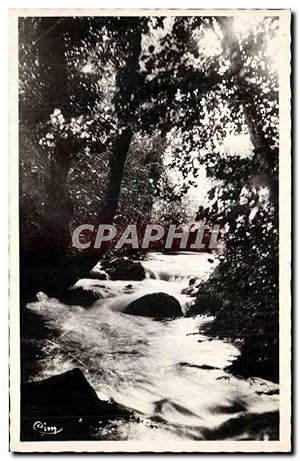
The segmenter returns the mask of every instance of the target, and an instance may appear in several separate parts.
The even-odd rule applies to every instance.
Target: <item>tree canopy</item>
[[[278,197],[279,116],[277,52],[278,42],[278,18],[257,16],[250,19],[243,15],[234,17],[204,17],[200,16],[172,17],[47,17],[19,18],[20,47],[19,56],[20,155],[22,228],[21,233],[23,257],[29,265],[40,264],[39,247],[44,247],[43,260],[53,268],[65,267],[70,248],[72,228],[82,222],[107,223],[115,221],[144,223],[153,220],[179,223],[190,219],[221,224],[224,244],[218,269],[204,289],[222,300],[217,315],[221,323],[234,316],[230,331],[223,327],[224,333],[242,336],[246,318],[255,335],[267,334],[268,338],[260,346],[278,347]],[[200,172],[204,169],[210,189],[206,197],[195,204],[190,198],[190,191],[199,185]]]

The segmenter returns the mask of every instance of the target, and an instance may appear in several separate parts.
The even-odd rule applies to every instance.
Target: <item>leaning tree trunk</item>
[[[124,41],[125,49],[124,54],[126,58],[125,64],[119,68],[117,72],[116,83],[117,90],[114,99],[114,103],[118,124],[118,128],[114,140],[111,152],[108,176],[108,184],[102,204],[98,212],[95,223],[95,228],[101,224],[112,224],[119,203],[120,191],[127,158],[133,136],[133,128],[136,108],[139,102],[139,94],[141,81],[141,77],[139,71],[139,58],[141,50],[141,29],[138,18],[128,18],[129,23],[127,28],[124,32],[125,38],[121,37]],[[78,254],[69,261],[66,271],[66,279],[69,285],[78,278],[87,277],[90,271],[97,263],[109,247],[109,243],[101,245],[101,249],[94,249],[94,243],[92,240],[90,247]],[[122,28],[118,31],[121,35]],[[133,21],[134,27],[131,26]]]
[[[136,115],[136,111],[139,101],[139,93],[142,82],[139,70],[139,59],[141,51],[141,43],[142,33],[138,18],[128,18],[129,26],[126,32],[126,38],[124,42],[126,59],[125,65],[121,66],[118,70],[116,80],[117,91],[114,98],[114,102],[118,123],[118,128],[113,145],[110,160],[108,180],[108,184],[103,203],[97,215],[96,226],[100,224],[111,224],[113,220],[118,207],[122,181],[131,142],[134,134],[132,128]],[[80,258],[84,263],[84,270],[91,269],[97,262],[102,255],[107,251],[109,244],[101,245],[101,249],[94,250],[90,249]]]
[[[114,101],[118,122],[118,133],[116,136],[112,150],[111,157],[107,191],[106,192],[103,205],[99,211],[97,219],[98,223],[112,224],[118,206],[122,180],[124,172],[126,160],[128,155],[133,133],[132,127],[136,116],[136,109],[139,103],[139,94],[142,81],[139,71],[139,59],[141,51],[141,43],[142,35],[140,23],[138,18],[128,18],[130,31],[124,43],[125,47],[126,61],[125,65],[118,69],[116,81],[117,90]]]
[[[235,96],[236,103],[242,106],[249,133],[250,139],[253,145],[256,160],[261,166],[257,174],[266,177],[271,190],[272,200],[276,208],[278,207],[278,176],[271,178],[268,170],[273,169],[278,160],[263,129],[264,120],[262,116],[258,111],[254,96],[261,96],[257,87],[244,77],[244,63],[238,39],[234,31],[233,22],[235,18],[229,17],[219,17],[217,20],[223,34],[222,45],[225,54],[228,58],[230,62],[230,66],[227,78],[232,81],[236,89]]]
[[[230,67],[226,77],[236,85],[236,92],[235,97],[238,104],[242,103],[244,113],[247,123],[251,141],[255,149],[259,149],[267,147],[261,124],[261,117],[256,112],[253,100],[253,88],[244,77],[244,71],[243,73],[244,64],[239,43],[234,31],[233,25],[234,17],[218,17],[218,23],[223,33],[222,46],[225,54],[228,58],[230,62]]]

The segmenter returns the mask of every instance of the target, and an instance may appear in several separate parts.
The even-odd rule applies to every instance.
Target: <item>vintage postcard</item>
[[[290,10],[35,10],[11,10],[10,19],[10,450],[20,452],[291,452],[291,236]]]

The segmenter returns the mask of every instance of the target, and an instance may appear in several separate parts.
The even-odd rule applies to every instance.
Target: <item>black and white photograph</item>
[[[11,138],[11,268],[10,273],[11,385],[10,446],[12,451],[159,452],[289,452],[291,432],[290,309],[291,150],[290,137],[290,10],[149,10],[11,10]]]

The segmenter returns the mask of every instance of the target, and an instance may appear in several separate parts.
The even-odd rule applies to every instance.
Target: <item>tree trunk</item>
[[[62,276],[65,272],[67,251],[70,240],[69,224],[73,214],[73,206],[67,190],[66,183],[74,148],[71,142],[67,139],[63,139],[56,144],[53,151],[49,150],[48,157],[45,161],[49,163],[45,181],[46,196],[45,203],[45,216],[42,225],[40,239],[29,238],[29,244],[25,249],[24,240],[21,232],[21,256],[22,272],[21,276],[22,292],[24,299],[30,298],[39,290],[45,291],[49,294],[55,293],[58,287],[62,282]],[[26,111],[21,108],[20,116],[24,123],[35,128],[38,123],[46,124],[49,120],[50,115],[55,108],[59,108],[65,115],[69,108],[68,76],[63,33],[59,18],[40,18],[37,32],[36,45],[38,47],[39,77],[43,83],[41,94],[37,96],[39,104],[34,101],[31,107],[26,106]]]
[[[122,180],[126,161],[131,141],[133,135],[130,128],[126,128],[120,136],[116,139],[111,158],[108,185],[104,199],[104,204],[98,213],[97,224],[111,224],[115,215],[118,206],[121,187]]]
[[[277,160],[276,152],[272,149],[263,129],[263,118],[256,108],[256,104],[254,100],[254,96],[259,90],[244,77],[244,63],[238,39],[234,31],[233,24],[234,18],[230,17],[219,17],[217,20],[223,34],[222,46],[224,51],[230,62],[230,68],[227,77],[232,80],[236,88],[236,93],[235,97],[238,105],[242,105],[244,114],[248,128],[250,139],[253,145],[256,158],[261,166],[259,171],[257,171],[257,175],[268,175],[271,194],[272,200],[275,206],[278,207],[278,178],[274,174],[272,178],[269,175],[270,168],[276,164]]]
[[[98,212],[95,227],[100,224],[111,224],[113,220],[118,206],[122,181],[126,162],[133,134],[132,125],[134,125],[135,110],[139,102],[139,94],[141,82],[141,78],[139,72],[139,58],[141,50],[141,30],[138,18],[128,18],[128,29],[131,33],[126,32],[126,38],[124,42],[125,48],[126,61],[125,65],[119,68],[117,73],[116,84],[118,89],[114,98],[114,103],[118,121],[118,133],[115,138],[112,150],[108,175],[108,184],[103,203]],[[69,261],[68,272],[68,280],[74,281],[80,277],[88,276],[89,271],[93,268],[109,247],[109,243],[103,244],[100,249],[93,249],[93,241],[90,248],[84,251]],[[136,23],[132,28],[132,22]]]
[[[52,158],[50,159],[49,176],[46,180],[47,182],[47,193],[48,195],[46,205],[47,214],[45,218],[46,224],[47,235],[45,235],[45,242],[48,253],[48,260],[52,262],[54,266],[60,267],[64,265],[66,257],[66,253],[70,243],[71,237],[69,229],[69,225],[73,216],[73,205],[67,189],[67,179],[71,163],[72,145],[68,140],[64,140],[56,144]]]
[[[227,56],[230,61],[230,67],[227,78],[232,80],[235,84],[237,89],[236,93],[236,97],[238,104],[242,104],[248,127],[250,139],[255,149],[263,149],[269,151],[269,147],[266,141],[264,133],[262,129],[261,117],[255,109],[255,104],[253,100],[253,93],[254,89],[248,81],[244,78],[243,73],[244,64],[239,43],[234,31],[233,24],[234,18],[230,17],[220,17],[217,19],[223,34],[222,46],[226,56]]]
[[[141,43],[142,35],[140,23],[138,18],[128,18],[128,27],[130,31],[124,42],[126,60],[126,64],[118,69],[116,83],[118,90],[114,98],[114,102],[118,120],[119,129],[119,133],[116,137],[112,151],[107,191],[106,192],[103,205],[98,214],[98,223],[111,224],[118,206],[122,180],[126,161],[133,134],[132,126],[136,115],[136,109],[139,103],[139,94],[142,81],[139,71],[139,59],[141,51]]]
[[[70,241],[69,224],[72,218],[73,209],[66,183],[73,155],[76,148],[69,138],[57,140],[53,151],[49,149],[49,163],[48,174],[45,179],[47,196],[46,205],[46,230],[45,243],[48,247],[49,252],[56,253],[60,260],[59,253],[63,259]],[[41,120],[45,122],[49,121],[51,113],[57,108],[67,117],[70,109],[68,81],[68,69],[65,51],[64,29],[61,18],[46,17],[40,19],[38,40],[39,62],[39,70],[44,86],[42,91]]]

